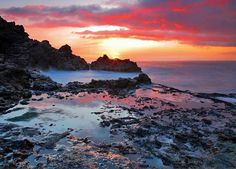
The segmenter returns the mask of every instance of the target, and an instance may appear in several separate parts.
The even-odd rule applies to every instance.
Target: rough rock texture
[[[8,109],[16,104],[21,98],[26,99],[32,97],[31,90],[50,91],[58,89],[61,85],[53,81],[49,78],[41,75],[37,72],[34,72],[34,71],[21,68],[14,64],[0,64],[0,113]]]
[[[151,80],[147,75],[142,73],[137,77],[133,78],[135,79],[125,78],[120,78],[117,80],[92,80],[88,85],[94,88],[101,88],[118,89],[130,88],[134,88],[138,85],[143,84],[151,84]]]
[[[96,70],[116,71],[125,72],[140,72],[141,70],[141,68],[137,66],[137,64],[136,63],[131,61],[128,59],[123,60],[117,59],[111,59],[106,55],[102,56],[104,57],[100,57],[95,61],[91,63],[91,69]]]
[[[70,46],[66,45],[61,47],[59,50],[52,47],[49,42],[45,40],[41,42],[35,40],[29,39],[28,34],[24,31],[24,27],[17,25],[13,22],[8,22],[4,20],[4,19],[0,17],[0,62],[14,63],[22,67],[31,67],[45,69],[53,68],[58,69],[75,70],[88,69],[89,67],[85,60],[77,56],[73,55]]]
[[[138,76],[132,79],[130,78],[120,78],[116,80],[93,80],[89,83],[84,84],[80,82],[70,82],[62,88],[61,87],[61,91],[76,93],[84,89],[89,89],[93,90],[96,89],[100,89],[108,91],[109,93],[116,94],[126,93],[128,90],[137,88],[140,85],[146,84],[150,84],[152,83],[151,80],[146,74],[142,73]]]
[[[0,64],[0,112],[9,108],[17,102],[18,102],[21,97],[25,98],[30,97],[31,97],[31,92],[29,91],[30,85],[30,76],[29,72],[23,69],[18,68],[14,65],[6,65]]]

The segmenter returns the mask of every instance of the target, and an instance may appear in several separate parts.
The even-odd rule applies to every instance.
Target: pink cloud
[[[96,38],[119,37],[129,37],[141,39],[162,40],[177,40],[183,43],[202,45],[231,46],[236,46],[236,11],[236,2],[233,0],[179,0],[175,1],[167,0],[140,0],[135,4],[129,4],[119,3],[119,7],[109,8],[105,8],[99,5],[81,6],[56,7],[42,6],[30,6],[6,8],[0,8],[0,14],[7,18],[19,20],[24,20],[28,27],[40,27],[44,28],[53,27],[83,27],[99,25],[111,25],[127,27],[129,31],[110,31],[90,32],[86,31],[78,34],[84,37]]]

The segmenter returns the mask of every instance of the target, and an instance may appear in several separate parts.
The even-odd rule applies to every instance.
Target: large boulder
[[[141,68],[137,66],[137,64],[136,63],[131,61],[128,59],[123,60],[119,59],[111,59],[106,55],[102,56],[104,57],[99,57],[96,61],[92,62],[90,67],[94,70],[102,70],[111,71],[128,72],[140,72],[141,70]]]

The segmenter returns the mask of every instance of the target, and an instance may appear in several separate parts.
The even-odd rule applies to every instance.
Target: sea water
[[[142,68],[143,72],[148,74],[151,78],[154,83],[161,84],[177,88],[183,90],[189,90],[194,92],[219,93],[236,93],[236,61],[227,61],[209,62],[203,61],[199,62],[193,61],[195,62],[138,62],[138,65]],[[89,82],[93,79],[100,80],[110,79],[127,78],[132,78],[138,75],[138,73],[126,73],[106,71],[85,70],[81,71],[67,71],[49,70],[47,71],[42,71],[43,74],[49,76],[54,80],[60,83],[65,84],[71,81]]]

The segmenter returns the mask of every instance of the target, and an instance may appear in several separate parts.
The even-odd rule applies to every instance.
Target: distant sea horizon
[[[147,61],[148,62],[138,62],[138,65],[142,67],[143,71],[149,75],[154,82],[177,88],[183,90],[189,90],[195,92],[218,93],[236,93],[236,61],[155,61],[151,62]]]
[[[235,60],[134,60],[131,58],[116,58],[118,59],[125,60],[123,59],[128,59],[132,61],[137,63],[138,65],[138,63],[147,62],[236,62],[236,58]],[[83,58],[85,59],[87,63],[92,64],[90,63],[94,61],[98,58],[92,59],[91,58],[89,59]],[[115,57],[114,59],[116,59]]]
[[[142,68],[143,72],[149,75],[154,83],[161,84],[183,90],[189,90],[193,92],[214,93],[236,93],[236,61],[144,61],[140,62],[140,61],[136,63]],[[132,78],[138,75],[138,73],[123,73],[119,72],[97,71],[66,71],[50,70],[48,71],[42,71],[42,73],[50,77],[54,80],[60,83],[65,84],[71,81],[89,82],[92,79],[99,79],[103,80],[108,79],[116,79],[120,77],[125,78]]]

